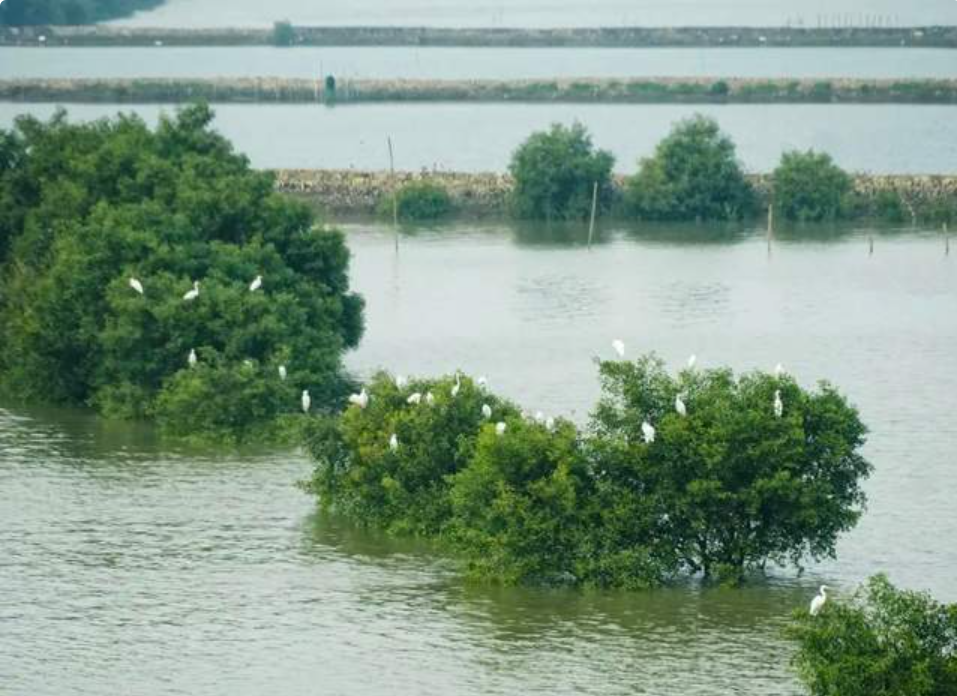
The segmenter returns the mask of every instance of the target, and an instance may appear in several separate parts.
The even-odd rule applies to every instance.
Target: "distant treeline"
[[[152,9],[161,4],[164,0],[6,0],[0,7],[0,25],[15,26],[50,25],[80,25],[127,16],[137,11]]]

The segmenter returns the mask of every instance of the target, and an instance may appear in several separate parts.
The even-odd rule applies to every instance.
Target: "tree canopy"
[[[811,151],[806,152],[792,151],[783,154],[779,165],[773,173],[774,204],[784,218],[802,221],[834,220],[846,212],[849,196],[852,190],[852,179],[846,172],[836,165],[828,154]]]
[[[6,0],[0,7],[0,25],[22,26],[35,25],[81,25],[130,15],[138,11],[152,9],[161,4],[165,0]]]
[[[238,440],[252,435],[250,427],[299,409],[299,390],[308,388],[318,407],[334,404],[349,386],[341,370],[341,353],[357,344],[363,329],[363,301],[348,290],[348,251],[340,232],[318,227],[308,207],[274,193],[272,175],[253,171],[244,157],[211,128],[212,112],[204,105],[183,108],[174,118],[163,117],[154,132],[138,117],[126,116],[84,124],[70,124],[62,111],[45,123],[29,117],[18,118],[14,131],[0,134],[0,249],[4,254],[0,285],[0,389],[10,397],[26,401],[93,406],[106,415],[131,418],[154,417],[175,434],[207,433]],[[196,282],[199,296],[183,299]],[[257,275],[262,278],[259,290],[249,289]],[[279,365],[286,367],[287,379],[279,378]]]

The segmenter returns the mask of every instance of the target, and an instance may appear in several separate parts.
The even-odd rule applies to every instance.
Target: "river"
[[[851,171],[904,174],[957,173],[957,123],[952,106],[881,105],[665,105],[523,104],[426,103],[422,104],[366,104],[331,108],[315,105],[218,105],[215,126],[260,168],[387,169],[389,164],[387,138],[394,142],[398,170],[505,171],[513,150],[534,131],[546,128],[552,123],[580,121],[590,129],[596,145],[611,151],[617,157],[617,170],[632,174],[640,157],[648,156],[676,121],[696,113],[712,114],[737,143],[739,156],[747,168],[758,173],[772,170],[785,150],[814,148],[830,153],[839,165]],[[73,119],[85,120],[114,114],[119,110],[134,111],[153,124],[161,113],[174,113],[174,107],[150,105],[68,105]],[[0,103],[0,128],[9,128],[17,114],[30,113],[46,119],[55,112],[55,104]]]
[[[0,79],[34,78],[243,77],[256,76],[314,78],[320,74],[357,79],[530,79],[535,78],[688,76],[692,77],[895,78],[953,78],[957,73],[957,52],[949,49],[849,48],[754,49],[732,48],[706,49],[657,48],[653,49],[562,48],[542,49],[363,47],[296,48],[252,47],[224,48],[22,48],[0,47]]]
[[[849,395],[872,430],[865,452],[877,469],[866,485],[871,505],[858,528],[841,540],[838,560],[812,566],[803,578],[788,570],[740,590],[705,589],[693,584],[649,593],[487,588],[463,584],[446,560],[413,543],[384,539],[315,514],[313,502],[293,486],[311,467],[300,453],[219,454],[160,445],[149,430],[107,423],[78,412],[0,408],[0,682],[4,694],[32,696],[116,693],[260,696],[264,693],[393,695],[636,694],[799,694],[781,631],[794,607],[804,607],[822,580],[844,592],[875,571],[886,570],[894,582],[957,602],[953,458],[957,435],[957,271],[938,234],[850,228],[780,231],[770,254],[762,236],[745,227],[657,227],[601,229],[593,250],[584,248],[581,230],[452,223],[403,234],[398,255],[387,227],[348,224],[353,284],[368,300],[368,331],[348,365],[361,375],[381,365],[408,374],[432,374],[457,367],[488,376],[491,386],[528,406],[582,420],[597,394],[593,356],[611,356],[610,339],[623,337],[631,355],[654,348],[674,367],[695,352],[701,365],[768,369],[780,361],[805,385],[828,377]]]
[[[466,2],[459,0],[351,0],[347,3],[330,0],[271,0],[267,3],[256,0],[168,0],[162,7],[115,23],[122,25],[182,27],[267,26],[280,19],[306,25],[379,25],[529,27],[638,25],[643,26],[720,25],[778,26],[782,25],[827,26],[865,25],[879,22],[883,25],[957,24],[957,8],[951,0],[924,0],[904,4],[896,0],[803,0],[798,8],[793,0],[595,0],[585,3],[568,0],[534,0]]]

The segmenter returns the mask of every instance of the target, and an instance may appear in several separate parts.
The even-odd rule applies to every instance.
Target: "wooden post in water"
[[[943,230],[945,238],[945,256],[949,256],[950,247],[949,242],[949,237],[948,224],[945,222],[943,225]]]
[[[390,176],[392,187],[393,226],[394,230],[395,249],[398,253],[399,242],[398,233],[398,219],[397,196],[397,190],[394,163],[394,153],[391,135],[387,137],[389,151],[390,165]]]
[[[771,255],[773,235],[774,235],[774,211],[773,202],[768,206],[767,229],[767,243],[768,255]]]
[[[869,256],[872,256],[874,252],[874,244],[873,235],[869,236]]]
[[[593,194],[589,227],[588,240],[588,249],[591,249],[594,231],[597,210],[598,188],[599,184],[595,180],[593,188]]]

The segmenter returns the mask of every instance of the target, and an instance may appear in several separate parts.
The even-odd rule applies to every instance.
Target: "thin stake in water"
[[[397,187],[395,178],[394,157],[394,151],[391,136],[387,137],[390,162],[390,174],[392,190],[393,223],[395,239],[395,247],[397,253],[398,251],[399,242],[398,235],[398,220],[397,197]]]
[[[592,245],[593,236],[597,210],[598,187],[598,183],[596,180],[593,187],[593,194],[590,219],[588,238],[588,248],[590,249]]]

